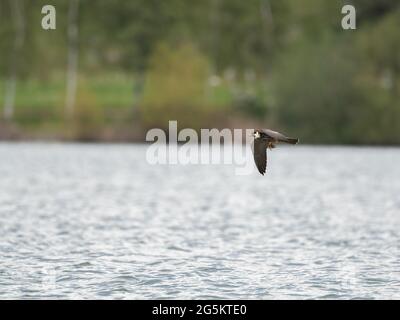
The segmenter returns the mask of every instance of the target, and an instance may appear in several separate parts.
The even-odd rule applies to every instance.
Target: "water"
[[[145,146],[121,145],[0,144],[0,298],[20,298],[24,299],[61,298],[148,299],[152,298],[291,299],[326,298],[344,299],[353,298],[400,298],[400,149],[391,148],[291,147],[274,149],[270,155],[267,175],[263,177],[256,172],[247,176],[235,176],[231,166],[150,166],[145,162]]]

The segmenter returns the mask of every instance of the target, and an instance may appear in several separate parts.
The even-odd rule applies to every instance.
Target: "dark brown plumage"
[[[267,148],[275,148],[277,143],[282,142],[293,144],[297,144],[300,139],[287,137],[286,136],[278,132],[267,129],[262,130],[260,129],[255,129],[253,135],[254,136],[253,149],[254,160],[258,170],[263,176],[266,171],[267,161]]]

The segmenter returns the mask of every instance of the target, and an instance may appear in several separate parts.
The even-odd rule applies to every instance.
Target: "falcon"
[[[276,147],[276,145],[280,142],[291,144],[297,144],[300,140],[296,138],[291,138],[284,135],[278,132],[272,130],[266,129],[255,129],[252,135],[254,138],[253,146],[253,150],[254,160],[258,170],[263,176],[266,170],[267,160],[267,148],[271,149]]]

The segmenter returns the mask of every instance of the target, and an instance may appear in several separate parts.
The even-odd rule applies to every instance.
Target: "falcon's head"
[[[258,130],[254,130],[253,135],[254,138],[257,139],[261,138],[261,132]]]

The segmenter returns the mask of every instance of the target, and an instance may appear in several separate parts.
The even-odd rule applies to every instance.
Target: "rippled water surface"
[[[146,146],[121,145],[0,144],[0,298],[64,298],[68,299],[85,298],[125,299],[174,298],[290,299],[321,298],[400,298],[400,149],[390,148],[310,147],[300,146],[274,149],[270,155],[267,175],[263,177],[257,173],[245,176],[236,176],[232,167],[224,165],[199,166],[150,166],[145,160]]]

